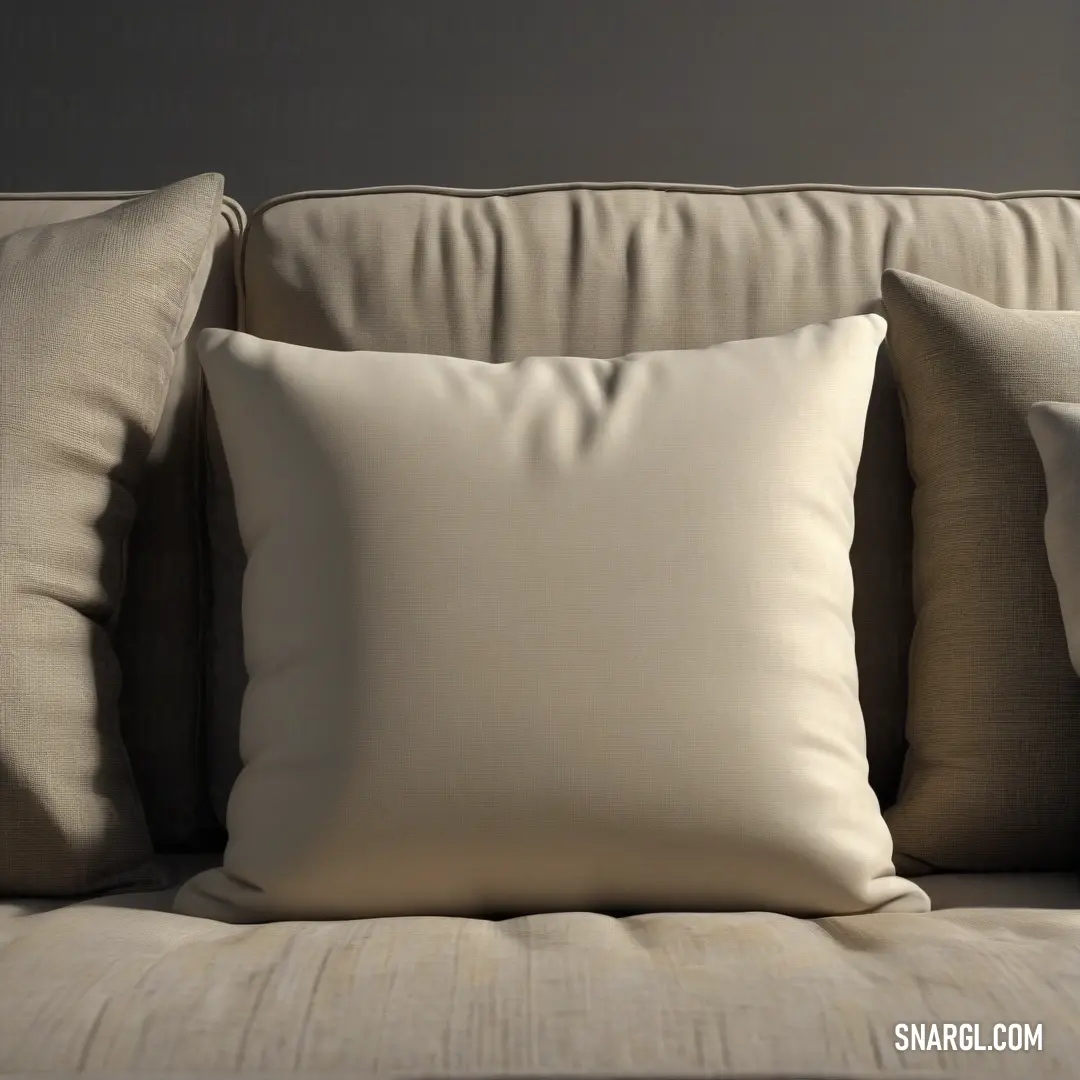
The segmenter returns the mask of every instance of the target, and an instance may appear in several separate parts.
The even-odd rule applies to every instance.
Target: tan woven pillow
[[[122,594],[124,546],[136,509],[138,483],[166,396],[175,352],[191,324],[210,266],[212,238],[222,194],[222,177],[207,173],[90,217],[26,229],[0,239],[0,895],[58,895],[159,884],[147,830],[120,735],[117,711],[121,675],[109,636]]]
[[[851,620],[852,497],[882,320],[862,315],[768,339],[612,360],[537,357],[503,365],[443,357],[317,351],[214,329],[198,340],[229,466],[247,558],[243,607],[248,684],[241,722],[242,771],[229,800],[226,865],[189,881],[175,900],[180,912],[237,921],[406,914],[491,914],[566,909],[765,909],[801,914],[926,910],[926,895],[893,874],[889,836],[869,786]]]
[[[1073,866],[1080,821],[1080,683],[1072,669],[1043,538],[1045,491],[1040,458],[1025,419],[1031,404],[1042,399],[1080,401],[1080,312],[1011,310],[913,274],[889,270],[881,283],[889,324],[888,340],[905,413],[909,462],[915,482],[913,579],[916,626],[911,650],[907,756],[898,801],[886,814],[895,841],[897,865],[909,874],[933,869],[963,871],[1060,870]]]

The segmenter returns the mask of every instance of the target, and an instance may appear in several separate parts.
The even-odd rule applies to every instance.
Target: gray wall
[[[572,180],[663,180],[740,185],[800,182],[970,187],[996,191],[1044,187],[1080,188],[1080,2],[1076,0],[495,0],[189,0],[52,4],[6,0],[0,31],[0,190],[148,188],[205,168],[225,172],[229,191],[250,208],[264,198],[296,189],[414,183],[483,187]]]

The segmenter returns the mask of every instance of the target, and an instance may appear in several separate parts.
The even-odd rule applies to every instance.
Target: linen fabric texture
[[[121,676],[112,640],[124,585],[126,544],[135,514],[139,481],[167,394],[176,351],[191,324],[208,273],[223,184],[221,176],[206,173],[87,217],[20,230],[0,239],[0,895],[64,895],[160,885],[145,821],[119,731],[118,710]]]
[[[936,909],[921,915],[860,915],[804,921],[770,913],[654,913],[619,919],[588,911],[557,912],[504,920],[422,918],[232,925],[169,913],[170,892],[61,905],[0,903],[0,1075],[68,1080],[147,1077],[327,1080],[438,1077],[448,1080],[491,1080],[495,1077],[599,1077],[821,1080],[1044,1080],[1074,1077],[1080,1042],[1076,1018],[1080,883],[1066,875],[940,875],[923,879]],[[897,1017],[979,1024],[988,1043],[997,1023],[1041,1024],[1045,1036],[1039,1053],[905,1052],[893,1038]]]
[[[799,915],[928,909],[925,893],[893,873],[890,838],[869,785],[852,629],[852,498],[883,319],[868,314],[713,348],[635,354],[617,359],[536,356],[500,365],[446,356],[317,350],[222,330],[204,330],[198,344],[228,464],[247,561],[242,605],[248,681],[241,723],[242,770],[229,799],[225,865],[195,876],[176,895],[177,912],[235,922],[404,915],[484,915],[557,910],[770,910]]]
[[[907,753],[898,800],[885,814],[894,839],[897,866],[908,875],[933,870],[975,871],[1066,870],[1073,867],[1080,834],[1080,682],[1072,668],[1042,529],[1046,503],[1042,463],[1026,419],[1032,404],[1042,400],[1080,401],[1080,312],[1007,309],[919,275],[889,269],[882,280],[890,349],[906,424],[909,464],[914,480],[913,586],[916,624],[911,648]]]

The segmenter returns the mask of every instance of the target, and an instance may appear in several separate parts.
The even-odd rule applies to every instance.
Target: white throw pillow
[[[883,319],[869,314],[706,349],[599,359],[533,357],[501,365],[444,357],[307,349],[222,330],[204,331],[199,344],[231,475],[246,552],[243,616],[249,682],[242,715],[242,772],[230,798],[225,866],[194,877],[176,897],[178,912],[235,921],[404,915],[488,915],[561,910],[772,910],[801,916],[928,909],[925,893],[893,872],[890,837],[868,781],[852,627],[853,490]]]

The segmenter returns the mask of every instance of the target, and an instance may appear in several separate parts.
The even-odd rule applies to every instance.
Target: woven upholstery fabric
[[[370,349],[451,355],[498,363],[533,355],[615,357],[639,350],[706,347],[726,341],[783,333],[802,325],[880,309],[880,274],[888,266],[909,269],[1013,308],[1080,308],[1080,199],[1064,193],[995,197],[959,192],[833,189],[809,186],[751,190],[637,184],[567,186],[502,192],[399,190],[300,193],[272,201],[253,214],[242,257],[243,328],[261,337],[328,349]],[[910,485],[900,412],[888,358],[881,353],[855,495],[856,532],[851,554],[860,699],[866,726],[870,779],[884,806],[894,801],[903,760],[908,655],[912,625]],[[220,441],[210,423],[210,550],[214,564],[208,737],[214,801],[221,820],[238,765],[238,726],[245,682],[241,617],[244,556]]]
[[[1080,682],[1072,668],[1042,531],[1046,502],[1042,464],[1026,418],[1036,400],[1080,401],[1080,312],[1010,310],[916,274],[888,271],[881,284],[889,321],[889,343],[906,416],[909,461],[914,481],[914,595],[916,623],[911,652],[907,758],[898,802],[887,812],[899,864],[909,873],[925,870],[1052,870],[1073,867],[1080,831]]]
[[[0,1073],[82,1071],[79,1075],[288,1076],[489,1079],[496,1077],[785,1078],[939,1077],[950,1080],[1073,1078],[1080,1055],[1080,909],[1076,880],[1056,887],[1005,890],[1007,907],[993,907],[994,888],[983,878],[977,902],[921,914],[869,914],[807,921],[769,913],[650,914],[625,918],[569,911],[500,921],[423,917],[237,926],[171,914],[168,892],[65,905],[0,904]],[[1042,1050],[1013,1053],[897,1049],[895,1024],[979,1023],[985,1041],[998,1023],[1042,1024]]]
[[[119,729],[118,707],[121,673],[111,639],[124,586],[126,545],[136,510],[136,494],[169,389],[175,354],[192,322],[210,267],[222,194],[222,177],[208,173],[81,219],[23,229],[0,240],[0,894],[62,895],[155,883],[151,843]]]
[[[175,358],[170,386],[139,486],[139,509],[128,540],[124,595],[112,640],[123,672],[119,706],[121,731],[155,848],[160,851],[222,849],[221,829],[211,809],[205,767],[203,724],[204,659],[200,649],[206,587],[203,563],[204,392],[193,337],[204,326],[236,326],[235,250],[244,224],[243,210],[226,196],[216,223],[213,260],[196,317]],[[134,193],[69,193],[48,195],[22,194],[0,196],[0,237],[22,229],[89,216],[129,200]]]
[[[890,839],[868,780],[851,619],[852,496],[883,319],[868,314],[715,349],[644,353],[616,360],[534,357],[501,367],[461,358],[311,350],[223,330],[205,330],[197,342],[229,461],[248,559],[244,598],[248,683],[241,733],[244,767],[229,799],[226,865],[190,882],[176,899],[181,911],[233,921],[558,910],[777,910],[799,915],[926,910],[926,896],[892,872]]]

